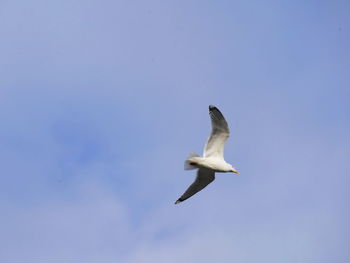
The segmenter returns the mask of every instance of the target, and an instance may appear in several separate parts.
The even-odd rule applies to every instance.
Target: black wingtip
[[[176,204],[180,203],[184,201],[185,200],[180,198],[174,203]]]

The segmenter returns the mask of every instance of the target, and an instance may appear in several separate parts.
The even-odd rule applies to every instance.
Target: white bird
[[[204,188],[215,179],[215,172],[232,172],[236,174],[240,173],[230,164],[224,160],[224,145],[230,133],[228,125],[224,117],[217,107],[210,105],[209,108],[209,114],[211,118],[212,130],[204,148],[203,158],[195,153],[191,153],[185,162],[185,170],[198,169],[196,179],[179,199],[174,203],[177,204],[189,198]]]

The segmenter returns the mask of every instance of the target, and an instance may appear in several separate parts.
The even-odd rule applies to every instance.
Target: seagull
[[[205,145],[204,150],[203,157],[201,157],[195,153],[191,153],[185,162],[184,167],[185,170],[190,170],[197,169],[197,175],[195,180],[184,193],[175,203],[176,204],[184,201],[203,189],[215,179],[215,172],[220,172],[222,173],[231,172],[236,174],[240,174],[233,166],[224,160],[224,145],[229,136],[230,133],[228,125],[224,117],[217,107],[210,105],[209,108],[209,114],[211,119],[212,131]]]

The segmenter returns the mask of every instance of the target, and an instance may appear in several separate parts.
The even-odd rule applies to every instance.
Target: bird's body
[[[212,157],[193,157],[187,160],[191,163],[189,164],[198,168],[206,168],[214,171],[215,172],[228,172],[232,171],[232,169],[231,165],[227,163],[224,159],[220,158]]]
[[[182,202],[201,190],[215,179],[215,172],[232,172],[238,174],[238,171],[230,164],[224,160],[224,145],[230,133],[228,125],[222,113],[214,106],[210,105],[209,108],[209,112],[211,119],[212,127],[212,131],[204,148],[203,158],[195,153],[191,153],[185,162],[185,170],[198,169],[196,179],[180,198],[174,203],[176,204]]]

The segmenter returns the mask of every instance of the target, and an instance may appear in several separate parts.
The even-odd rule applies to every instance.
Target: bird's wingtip
[[[176,204],[181,203],[183,200],[182,201],[180,197],[175,203]]]

